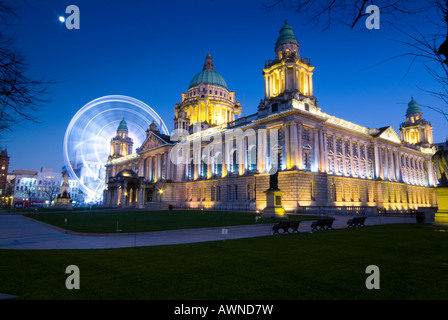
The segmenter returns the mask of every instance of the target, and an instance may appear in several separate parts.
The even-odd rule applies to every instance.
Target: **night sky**
[[[230,90],[236,92],[236,99],[242,103],[243,116],[255,113],[260,100],[264,98],[264,83],[262,72],[266,60],[274,59],[274,45],[285,19],[293,27],[300,46],[300,57],[309,58],[314,67],[314,92],[322,111],[369,128],[376,128],[392,125],[398,134],[399,124],[404,121],[407,105],[412,95],[421,106],[424,118],[433,124],[435,142],[444,142],[447,135],[447,121],[439,114],[423,106],[445,107],[440,101],[423,90],[440,90],[437,83],[430,77],[421,63],[417,62],[409,69],[411,58],[400,58],[376,65],[380,62],[409,50],[395,40],[407,40],[386,21],[387,16],[381,16],[381,30],[366,31],[364,19],[354,31],[340,24],[327,30],[306,23],[306,17],[282,10],[270,11],[265,9],[262,1],[249,0],[153,1],[133,0],[119,1],[33,0],[21,5],[15,24],[7,31],[16,38],[16,46],[22,50],[29,65],[28,75],[35,78],[54,81],[47,98],[52,102],[43,105],[37,115],[41,123],[24,123],[1,135],[0,147],[7,147],[10,158],[10,170],[52,167],[59,172],[63,165],[62,145],[65,131],[71,119],[80,108],[92,100],[105,95],[127,95],[143,101],[154,109],[164,120],[169,130],[173,129],[174,108],[188,88],[189,82],[202,68],[207,52],[212,55],[216,71],[224,77]],[[80,30],[69,30],[57,18],[65,13],[65,7],[74,4],[80,8]],[[407,18],[394,23],[412,23],[425,34],[438,31],[421,15]]]

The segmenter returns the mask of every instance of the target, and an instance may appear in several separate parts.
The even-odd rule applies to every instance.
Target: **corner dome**
[[[422,113],[422,112],[417,102],[411,96],[411,100],[408,104],[408,107],[406,113],[406,115],[408,115],[412,113]]]
[[[195,87],[202,83],[207,83],[211,85],[218,86],[224,88],[228,91],[227,83],[221,75],[215,71],[211,55],[208,54],[202,71],[195,75],[191,81],[188,89]]]
[[[284,25],[279,32],[279,37],[276,42],[275,46],[277,46],[284,43],[293,43],[298,44],[298,41],[294,34],[294,31],[292,27],[287,24],[287,20],[285,20],[285,24]]]
[[[118,128],[117,131],[128,131],[127,125],[125,119],[124,121],[124,117],[123,119],[120,123]]]

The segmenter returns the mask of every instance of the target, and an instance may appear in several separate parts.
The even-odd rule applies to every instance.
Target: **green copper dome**
[[[417,102],[411,96],[411,100],[408,104],[408,108],[406,112],[406,115],[413,113],[420,113],[422,112]]]
[[[191,81],[188,89],[198,86],[201,83],[207,83],[211,85],[218,86],[222,87],[228,90],[227,84],[223,77],[215,71],[211,56],[212,55],[208,54],[202,71],[195,75]]]
[[[284,43],[292,42],[298,44],[297,38],[295,37],[293,28],[287,24],[287,20],[285,20],[285,24],[284,25],[279,32],[279,37],[276,42],[276,46],[277,46]]]
[[[189,87],[189,89],[193,87],[197,86],[201,83],[207,83],[213,85],[222,87],[228,90],[227,84],[223,77],[219,74],[217,72],[213,71],[205,70],[207,71],[202,71],[195,75],[191,81]]]
[[[118,127],[117,131],[128,131],[127,125],[125,119],[124,121],[124,117],[123,119],[120,123],[119,127]]]

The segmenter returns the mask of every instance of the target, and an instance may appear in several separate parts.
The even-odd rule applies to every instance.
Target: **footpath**
[[[69,249],[105,249],[135,247],[169,245],[248,238],[272,235],[272,224],[258,224],[238,226],[187,229],[130,234],[98,235],[91,235],[87,234],[79,235],[59,229],[53,228],[35,221],[27,219],[21,215],[0,214],[0,249],[25,249],[30,250]],[[415,217],[375,216],[368,217],[365,222],[365,226],[398,223],[416,223]],[[334,220],[333,229],[347,228],[347,221],[352,216],[333,216]],[[299,232],[311,232],[311,221],[302,221],[299,227]]]

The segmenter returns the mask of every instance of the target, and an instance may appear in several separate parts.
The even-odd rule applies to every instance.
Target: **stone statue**
[[[278,185],[278,171],[277,169],[275,173],[270,175],[269,190],[279,190]]]
[[[278,173],[279,169],[281,166],[281,148],[278,148],[277,150],[278,154],[277,167],[275,171],[275,173],[271,174],[270,175],[269,189],[267,190],[280,190],[278,187]]]
[[[63,175],[63,185],[69,185],[69,176],[67,172],[64,172]]]
[[[437,177],[439,184],[439,186],[448,186],[448,176],[447,178],[448,170],[448,151],[444,150],[443,146],[439,146],[437,152],[433,155],[432,160],[432,161],[435,166]]]

